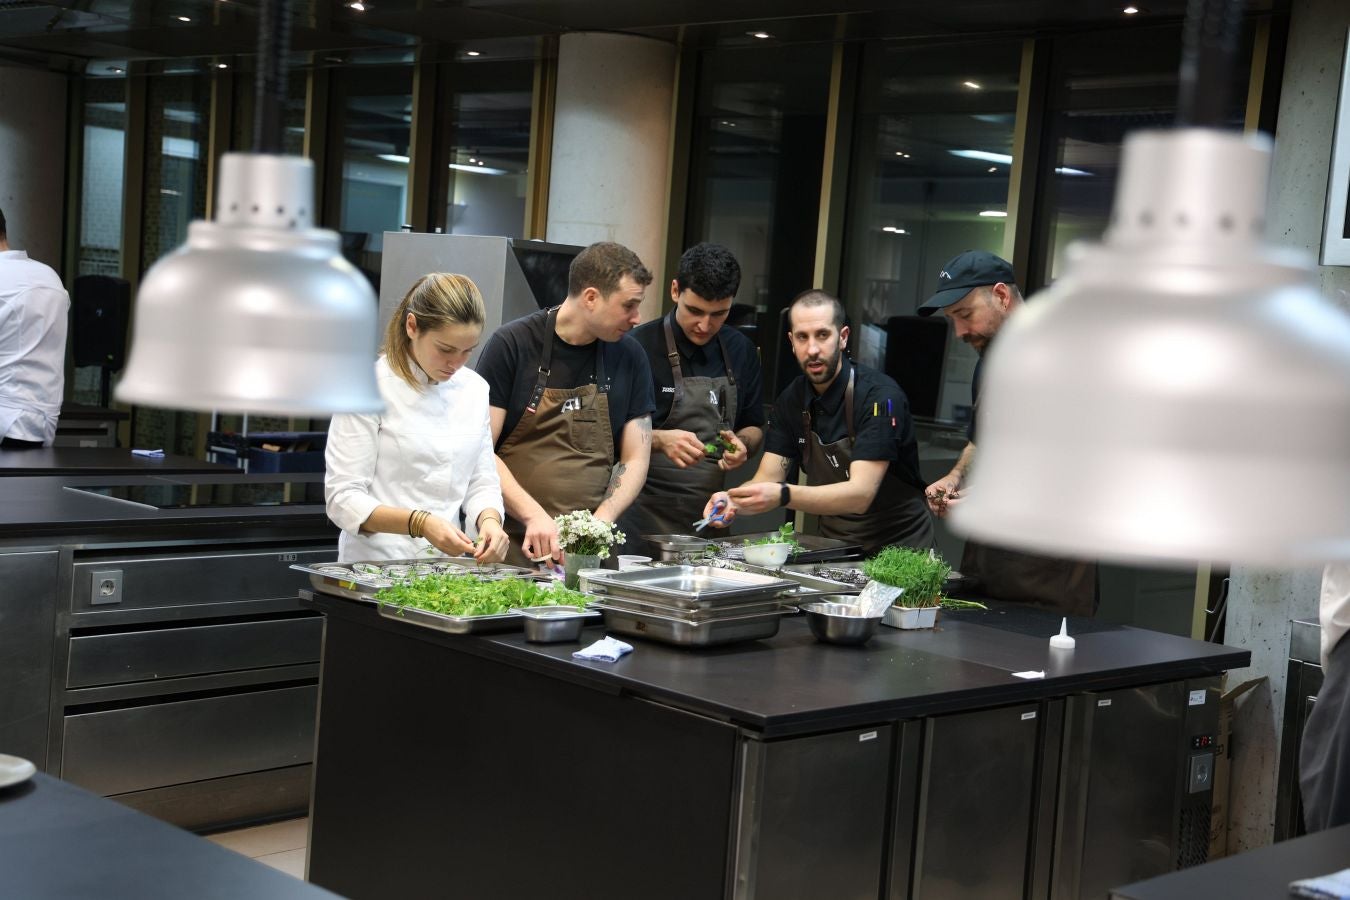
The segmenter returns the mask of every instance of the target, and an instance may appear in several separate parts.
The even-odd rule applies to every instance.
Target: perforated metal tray
[[[353,566],[375,566],[383,569],[390,566],[428,565],[449,572],[459,568],[463,574],[475,574],[488,578],[511,577],[534,577],[536,573],[526,568],[497,563],[478,565],[469,557],[424,557],[413,559],[401,559],[301,564],[292,564],[291,569],[307,573],[310,577],[310,584],[316,591],[359,601],[374,602],[373,595],[380,590],[395,583],[394,577],[357,572]]]

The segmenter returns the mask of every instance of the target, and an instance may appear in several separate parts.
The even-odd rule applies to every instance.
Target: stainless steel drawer
[[[336,558],[336,548],[227,552],[100,560],[80,560],[74,566],[72,609],[76,613],[220,603],[296,596],[298,590],[308,585],[308,576],[288,569],[291,564],[328,561]]]
[[[289,619],[196,626],[120,633],[77,636],[71,639],[66,686],[73,688],[144,681],[202,674],[318,662],[322,637],[322,616],[306,616]]]
[[[318,686],[301,686],[66,716],[60,777],[106,796],[312,762]]]

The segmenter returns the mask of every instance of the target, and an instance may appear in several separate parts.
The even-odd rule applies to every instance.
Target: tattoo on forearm
[[[619,462],[613,468],[610,480],[602,500],[608,500],[619,487],[621,483],[621,477],[626,470],[626,463]]]
[[[779,464],[782,471],[786,474],[790,467],[790,460],[786,457],[781,457]]]
[[[643,417],[639,422],[641,437],[644,447],[651,445],[652,439],[652,423],[650,417]]]

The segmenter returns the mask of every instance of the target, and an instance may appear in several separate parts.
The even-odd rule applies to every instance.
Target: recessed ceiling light
[[[990,173],[994,173],[998,171],[996,166],[990,166],[987,171]]]
[[[366,7],[361,0],[354,0],[346,5],[350,8],[358,12],[362,12],[366,11]]]
[[[978,213],[979,217],[1003,218],[1008,216],[1007,211],[997,210],[983,210]]]
[[[107,68],[109,69],[107,70],[115,74],[124,74],[126,70],[120,67],[112,66]]]
[[[470,164],[477,163],[479,161],[475,158],[472,157],[468,160]]]
[[[480,51],[473,50],[469,50],[465,52],[465,56],[472,57],[477,57],[481,55]]]
[[[1136,14],[1140,11],[1138,7],[1132,6],[1127,6],[1123,9],[1123,13],[1127,15],[1132,15]]]
[[[982,85],[976,82],[967,80],[962,82],[962,85],[970,89],[977,90],[982,89]]]
[[[188,23],[192,21],[190,17],[181,15],[175,17],[178,22]]]
[[[227,69],[229,64],[224,63],[217,63],[215,68],[222,69]]]
[[[481,160],[480,159],[477,163],[478,166],[483,166],[484,164],[485,163]]]
[[[770,33],[760,30],[762,31],[755,31],[747,32],[748,36],[758,39],[769,39],[773,37]]]

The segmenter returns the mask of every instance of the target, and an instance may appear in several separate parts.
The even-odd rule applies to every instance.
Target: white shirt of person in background
[[[437,280],[474,297],[481,312],[481,297],[470,279],[455,275],[429,275],[419,280],[396,310],[385,340],[385,351],[375,363],[377,385],[386,407],[381,415],[334,415],[327,439],[325,493],[329,518],[343,531],[339,539],[340,561],[410,558],[431,555],[458,555],[475,549],[459,529],[461,511],[470,533],[482,525],[493,537],[479,553],[484,561],[500,561],[506,550],[506,538],[500,527],[504,509],[490,429],[487,382],[465,364],[481,333],[482,322],[418,328],[415,320],[433,321]],[[418,539],[405,532],[411,510],[426,510],[433,514]],[[389,364],[388,352],[402,353],[418,386],[411,384]],[[409,340],[403,340],[396,331],[406,328]]]
[[[54,438],[63,397],[67,326],[70,301],[58,275],[45,264],[29,259],[26,252],[9,250],[0,235],[0,436],[50,445]]]

